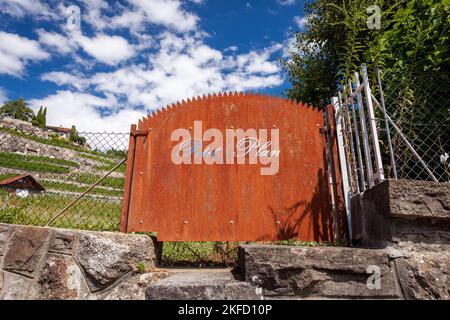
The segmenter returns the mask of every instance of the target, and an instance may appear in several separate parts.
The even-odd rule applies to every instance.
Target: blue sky
[[[303,30],[305,22],[303,0],[252,0],[244,1],[204,0],[127,0],[117,1],[83,0],[78,1],[0,0],[1,13],[0,40],[0,102],[24,96],[34,110],[42,105],[48,108],[48,124],[68,126],[75,124],[80,131],[125,131],[143,115],[152,110],[189,97],[222,91],[262,91],[281,95],[289,85],[277,60],[288,55],[293,31]]]

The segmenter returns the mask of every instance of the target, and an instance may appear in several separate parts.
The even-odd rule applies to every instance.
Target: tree
[[[31,121],[35,116],[33,111],[28,107],[27,108],[27,104],[23,98],[19,98],[18,100],[12,100],[5,103],[0,109],[0,115],[6,116],[17,119],[25,121]]]
[[[42,127],[45,127],[47,122],[46,121],[47,111],[47,107],[45,107],[42,114],[42,119],[41,123]]]
[[[450,67],[450,47],[449,34],[450,0],[414,0],[404,1],[382,0],[318,0],[307,3],[305,10],[307,18],[306,31],[295,34],[295,45],[289,60],[283,62],[293,87],[286,92],[290,98],[317,104],[320,99],[328,98],[335,95],[342,76],[350,76],[362,62],[375,63],[381,65],[384,71],[393,71],[416,77],[432,77],[448,83],[448,71]],[[381,13],[381,29],[369,29],[366,23],[369,16],[367,9],[372,5],[378,5]]]
[[[47,108],[43,108],[42,105],[38,111],[37,115],[33,118],[32,123],[32,124],[41,128],[44,128],[46,125],[46,120]]]
[[[73,125],[72,124],[71,130],[69,136],[69,140],[73,142],[77,143],[81,145],[83,145],[86,143],[86,139],[83,137],[79,136],[75,126]]]

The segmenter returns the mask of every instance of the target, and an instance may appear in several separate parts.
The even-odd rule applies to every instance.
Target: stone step
[[[172,275],[149,285],[146,290],[146,300],[209,300],[242,299],[260,299],[257,293],[257,289],[248,283],[235,280],[230,270],[224,269],[219,270],[215,269],[201,269],[197,270],[175,270]]]

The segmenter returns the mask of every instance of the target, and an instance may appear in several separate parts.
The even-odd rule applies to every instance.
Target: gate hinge
[[[151,128],[147,130],[137,130],[135,131],[130,133],[132,137],[133,136],[148,136],[148,135],[152,130]]]

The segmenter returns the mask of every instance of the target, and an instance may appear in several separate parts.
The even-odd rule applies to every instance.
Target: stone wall
[[[430,248],[440,248],[448,250],[450,243],[450,183],[438,183],[423,181],[401,180],[388,180],[365,192],[352,198],[352,224],[354,245],[358,246],[382,248],[391,245],[417,244],[423,247],[428,244]]]
[[[141,235],[128,235],[116,233],[102,233],[0,224],[0,299],[143,299],[146,287],[153,281],[166,276],[166,272],[154,272],[154,251],[152,238]]]
[[[185,270],[169,271],[156,269],[153,240],[147,236],[77,231],[46,228],[17,226],[0,224],[0,299],[234,299],[450,299],[450,185],[408,181],[387,181],[352,199],[353,233],[356,247],[307,247],[260,245],[242,245],[239,250],[239,266],[234,270]]]
[[[383,249],[370,249],[323,247],[302,247],[258,246],[241,246],[240,251],[241,271],[245,277],[245,281],[261,289],[262,296],[266,299],[450,299],[450,256],[449,252],[408,251],[395,249],[390,247]],[[375,278],[378,273],[379,281],[378,286]]]

